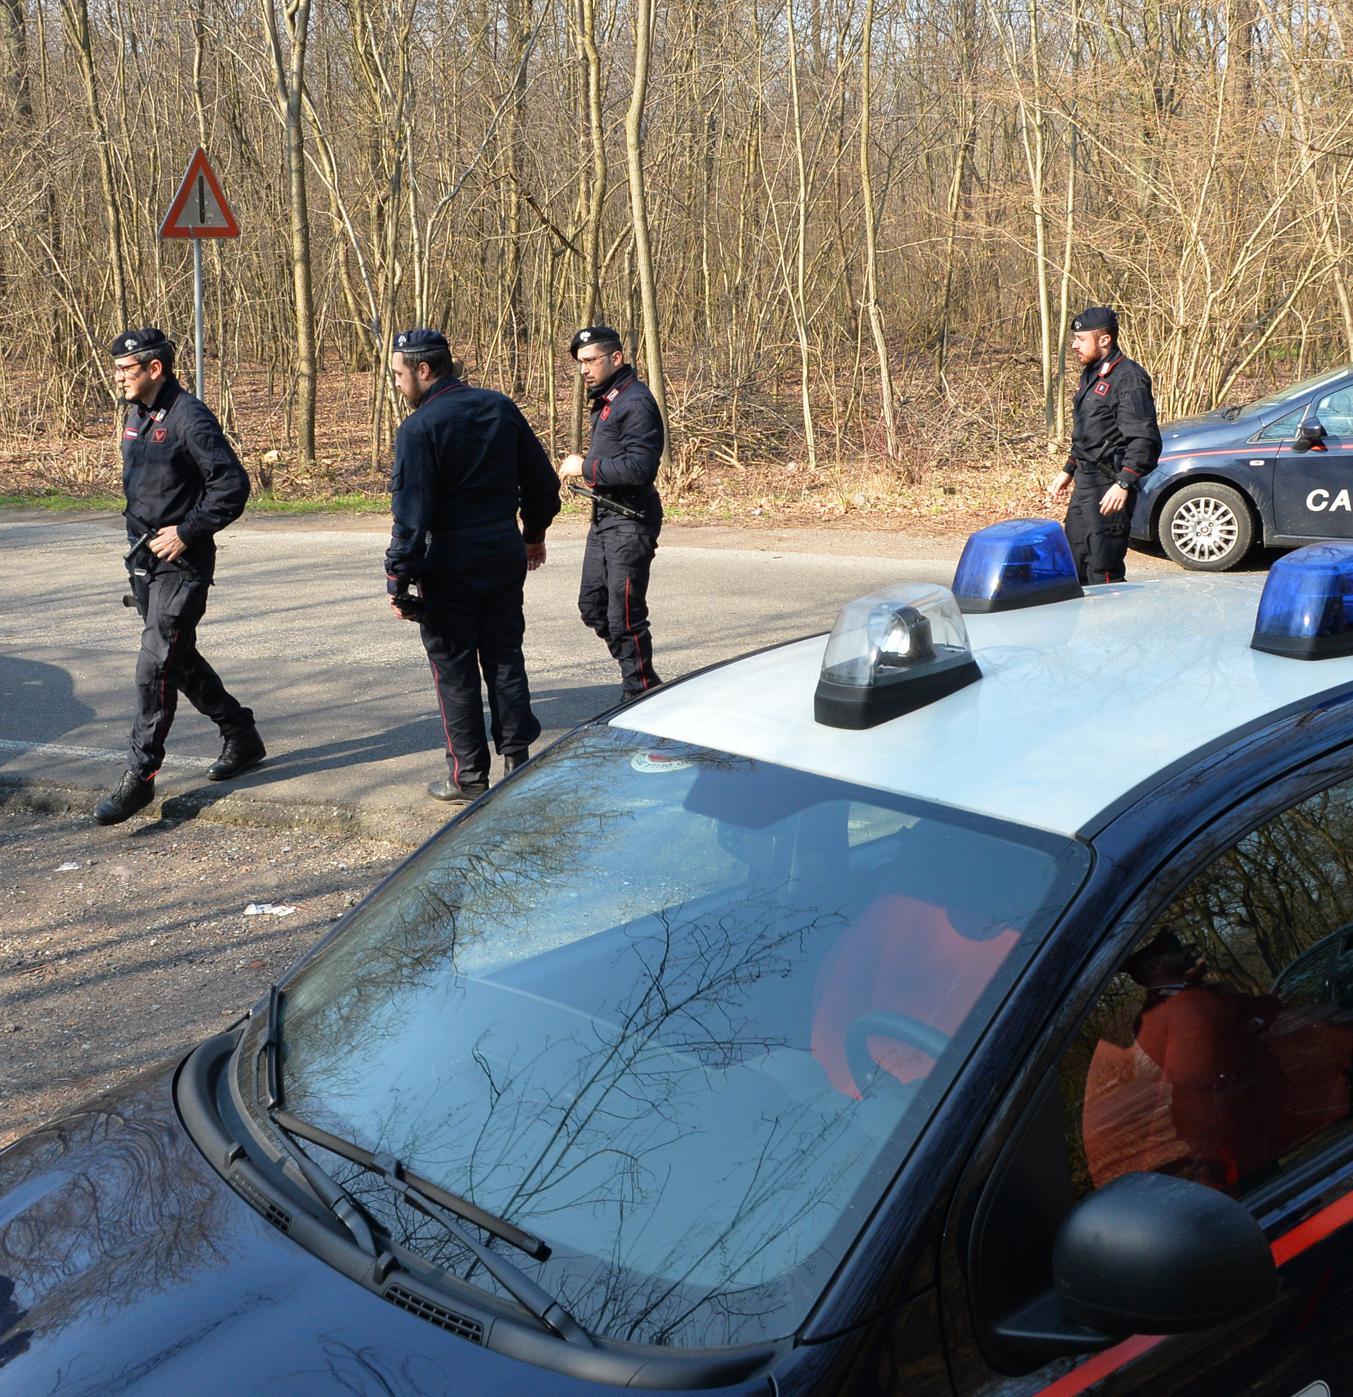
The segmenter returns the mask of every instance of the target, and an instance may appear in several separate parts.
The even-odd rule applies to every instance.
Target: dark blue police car
[[[1243,406],[1226,406],[1204,415],[1167,424],[1162,430],[1163,448],[1159,466],[1145,479],[1134,503],[1130,537],[1139,542],[1160,545],[1173,560],[1192,570],[1219,571],[1239,566],[1256,540],[1270,546],[1296,546],[1318,541],[1353,537],[1353,367],[1348,364]]]
[[[1353,547],[1302,549],[1261,578],[1190,578],[1079,589],[1060,527],[1036,520],[976,535],[950,589],[913,584],[848,604],[830,636],[779,646],[693,676],[576,730],[460,816],[364,902],[231,1031],[0,1152],[0,1393],[343,1394],[579,1397],[627,1388],[676,1393],[1070,1397],[1078,1393],[1315,1396],[1353,1383],[1353,976]]]

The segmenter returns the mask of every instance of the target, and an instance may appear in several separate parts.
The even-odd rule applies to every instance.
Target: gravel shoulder
[[[46,813],[0,804],[0,1145],[151,1065],[174,1058],[236,1018],[343,914],[409,854],[402,844],[309,831],[293,832],[166,819],[112,828],[98,827],[84,814]],[[291,913],[245,912],[251,904],[291,907]]]

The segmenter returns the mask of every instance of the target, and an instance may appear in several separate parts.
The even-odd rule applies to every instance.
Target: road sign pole
[[[195,342],[195,394],[200,399],[205,399],[204,354],[202,245],[200,238],[193,238]]]
[[[231,238],[239,236],[239,225],[227,202],[204,150],[199,147],[194,153],[169,209],[159,228],[160,238],[189,238],[193,246],[193,259],[195,338],[195,389],[198,398],[205,398],[203,280],[201,240],[208,237]]]

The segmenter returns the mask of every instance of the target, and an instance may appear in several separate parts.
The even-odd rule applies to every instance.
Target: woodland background
[[[125,0],[0,0],[0,484],[101,488],[117,478],[108,338],[123,326],[155,321],[176,334],[191,379],[192,278],[188,245],[154,237],[193,148],[205,146],[244,231],[238,241],[207,244],[207,400],[219,409],[261,486],[281,492],[378,490],[397,411],[386,373],[391,334],[414,323],[445,327],[474,380],[513,393],[556,453],[578,442],[583,404],[565,345],[576,326],[603,318],[625,328],[640,372],[660,388],[672,435],[665,485],[674,498],[737,488],[741,472],[771,504],[827,478],[839,511],[875,499],[1027,490],[1067,435],[1066,323],[1080,305],[1107,300],[1122,309],[1125,347],[1154,373],[1162,419],[1207,409],[1353,357],[1347,262],[1353,107],[1345,5],[1238,0],[1216,5],[1138,0],[504,0],[187,0],[161,8]]]

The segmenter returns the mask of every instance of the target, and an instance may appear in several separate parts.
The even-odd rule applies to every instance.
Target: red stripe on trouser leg
[[[631,580],[627,576],[625,584],[625,614],[626,628],[630,636],[636,660],[638,664],[642,683],[645,690],[649,687],[644,659],[638,638],[633,629],[630,617],[630,590]]]
[[[181,632],[176,626],[173,633],[160,678],[160,719],[154,731],[153,741],[156,748],[161,748],[166,740],[170,724],[170,715],[167,708],[168,678],[174,655],[179,643]]]
[[[455,784],[459,785],[459,766],[457,757],[454,749],[440,689],[439,677],[435,665],[430,661],[430,668],[434,681],[434,690],[437,696],[447,749],[452,761],[452,779]]]

